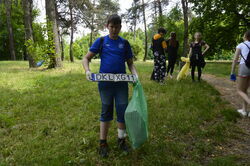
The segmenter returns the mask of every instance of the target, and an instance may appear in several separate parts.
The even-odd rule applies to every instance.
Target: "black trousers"
[[[168,59],[168,64],[167,73],[171,72],[170,73],[172,76],[172,72],[173,73],[176,61],[177,58],[172,56],[169,56]]]
[[[191,67],[191,72],[192,80],[195,80],[195,69],[197,66],[198,72],[198,80],[200,80],[202,72],[202,67],[199,65],[193,64]]]

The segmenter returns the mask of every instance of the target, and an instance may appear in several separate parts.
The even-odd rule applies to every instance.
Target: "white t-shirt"
[[[236,48],[240,49],[241,50],[241,54],[243,55],[239,57],[241,57],[240,62],[240,64],[244,64],[245,62],[243,58],[242,57],[243,56],[246,60],[249,52],[250,45],[250,41],[245,41],[244,43],[240,43]],[[245,45],[246,43],[248,46],[248,47]]]

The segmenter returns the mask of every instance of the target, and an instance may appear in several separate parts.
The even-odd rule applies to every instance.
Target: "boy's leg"
[[[100,125],[100,140],[107,140],[107,136],[110,125],[110,122],[102,122],[101,120]]]
[[[127,107],[128,103],[128,84],[123,82],[121,82],[116,84],[115,89],[116,93],[115,94],[115,103],[117,115],[117,119],[118,135],[118,147],[122,150],[128,153],[129,149],[125,142],[126,130],[125,122],[124,117],[125,111]]]
[[[112,89],[112,85],[109,83],[101,83],[101,81],[98,85],[100,95],[102,104],[102,110],[100,120],[100,150],[99,152],[102,157],[107,157],[108,155],[108,151],[107,140],[108,130],[110,125],[110,121],[113,119],[113,115],[114,97],[114,93]]]

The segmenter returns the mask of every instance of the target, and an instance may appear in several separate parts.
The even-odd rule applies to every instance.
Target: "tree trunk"
[[[2,17],[3,19],[2,13],[0,13],[0,27],[2,27],[3,22]],[[3,2],[1,1],[3,0],[0,0],[0,4],[1,6]],[[1,52],[0,50],[0,57],[2,57]],[[2,43],[3,45],[3,42]]]
[[[188,51],[188,0],[181,0],[183,12],[184,18],[184,38],[183,49],[182,56],[186,56]]]
[[[91,47],[93,42],[93,29],[92,24],[90,30],[91,30],[90,34],[89,47]]]
[[[163,27],[164,24],[163,19],[162,5],[161,0],[157,0],[158,7],[159,13],[159,26],[162,27]]]
[[[58,32],[58,26],[56,17],[56,13],[55,0],[45,0],[45,4],[47,19],[47,23],[48,39],[50,43],[49,49],[55,50],[49,53],[50,61],[48,68],[52,68],[61,67],[61,54],[59,37]]]
[[[62,34],[59,28],[59,20],[60,22],[59,17],[58,9],[56,3],[55,4],[56,16],[57,24],[59,39],[59,40],[61,51],[61,61],[65,60],[64,59],[64,50],[63,41]]]
[[[144,50],[145,48],[145,53],[143,61],[146,61],[147,56],[148,52],[148,43],[147,38],[148,40],[147,33],[147,27],[146,20],[145,9],[145,5],[144,0],[142,0],[142,5],[143,15],[144,29],[145,33],[144,31],[145,35],[145,46]]]
[[[15,49],[14,41],[14,37],[12,25],[11,18],[11,0],[5,0],[6,15],[7,27],[9,40],[9,44],[10,56],[11,60],[16,60]]]
[[[73,62],[74,62],[73,51],[73,41],[74,35],[73,37],[74,33],[74,29],[73,16],[72,5],[70,1],[69,0],[70,5],[69,3],[70,16],[71,28],[71,33],[70,37],[71,35],[70,40],[70,54],[69,52],[70,56],[70,61]]]
[[[95,11],[95,0],[93,0],[93,10],[94,8],[93,14],[91,18],[91,22],[90,29],[91,30],[90,35],[89,47],[91,47],[91,46],[93,42],[93,38],[94,34],[93,36],[94,30],[94,21],[95,13],[94,15]]]
[[[159,13],[159,17],[162,17],[163,13],[162,11],[162,7],[161,0],[157,0]]]
[[[158,1],[154,0],[153,4],[154,2],[154,17],[157,18],[157,2]]]
[[[134,1],[133,5],[134,9],[134,12],[133,10],[134,13],[133,12],[134,17],[133,23],[134,21],[133,30],[133,38],[134,42],[136,38],[136,33],[137,19],[137,14],[136,1]]]
[[[33,0],[23,0],[22,3],[24,15],[24,19],[25,35],[25,41],[27,42],[29,41],[32,45],[34,41],[33,38],[32,19],[32,10]],[[35,62],[33,53],[28,51],[29,50],[25,50],[27,51],[27,58],[29,62],[29,67],[32,68],[36,67],[36,63]]]
[[[64,61],[64,44],[62,35],[60,35],[61,49],[61,60]]]

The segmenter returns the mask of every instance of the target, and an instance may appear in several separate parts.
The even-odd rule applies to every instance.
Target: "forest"
[[[0,52],[0,60],[29,60],[29,67],[35,67],[36,62],[44,60],[49,68],[53,68],[61,65],[64,60],[74,62],[74,59],[81,59],[87,52],[89,47],[95,39],[101,36],[101,32],[105,29],[106,20],[108,15],[119,12],[121,4],[115,0],[59,0],[45,1],[46,13],[46,23],[40,23],[33,21],[41,14],[39,9],[34,7],[32,0],[0,0],[1,11],[0,16],[0,34],[1,39]],[[186,56],[189,44],[192,40],[194,33],[198,31],[202,33],[204,39],[211,47],[206,58],[210,60],[231,60],[233,55],[236,44],[242,41],[242,35],[249,27],[249,2],[239,0],[235,1],[217,0],[206,1],[186,0],[179,1],[159,0],[153,0],[143,1],[135,0],[131,3],[131,7],[121,14],[123,20],[129,27],[127,31],[123,31],[120,35],[128,39],[132,46],[136,60],[147,60],[152,59],[152,53],[150,50],[151,38],[160,26],[167,29],[168,34],[173,31],[177,32],[177,37],[180,43],[179,56]],[[75,39],[75,34],[80,26],[88,31]],[[166,8],[172,3],[170,10]],[[166,39],[170,36],[166,34]],[[121,3],[129,3],[125,1]]]

